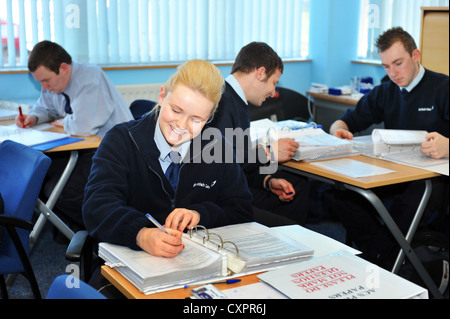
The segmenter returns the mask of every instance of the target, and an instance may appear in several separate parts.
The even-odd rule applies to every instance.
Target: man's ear
[[[257,69],[256,68],[255,77],[258,81],[264,81],[266,78],[266,71],[265,67],[262,66]]]
[[[421,53],[419,49],[415,49],[412,53],[412,56],[415,63],[419,63],[420,61]]]
[[[67,74],[69,71],[69,65],[67,63],[63,62],[64,63],[61,63],[59,70],[60,74]]]

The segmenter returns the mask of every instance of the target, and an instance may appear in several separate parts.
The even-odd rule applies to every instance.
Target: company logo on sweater
[[[202,182],[198,182],[193,184],[194,189],[196,187],[202,187],[206,189],[210,189],[215,186],[216,182],[217,181],[213,181],[210,185]]]
[[[435,107],[434,108],[434,104],[432,107],[426,107],[418,108],[418,111],[421,112],[428,112],[433,111]]]

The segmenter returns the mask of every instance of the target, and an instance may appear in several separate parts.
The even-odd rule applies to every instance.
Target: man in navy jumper
[[[432,158],[437,159],[449,156],[449,77],[426,69],[419,63],[420,55],[413,38],[401,28],[392,28],[380,36],[376,43],[381,60],[390,80],[373,89],[367,96],[361,99],[354,110],[349,110],[331,126],[330,133],[342,138],[353,139],[353,132],[361,131],[376,123],[384,123],[385,129],[428,130],[427,141],[421,145],[421,152]],[[346,227],[349,234],[368,259],[387,267],[391,265],[392,257],[398,251],[394,248],[393,241],[374,219],[366,202],[357,195],[348,193],[345,201],[341,195],[334,208]],[[406,233],[424,190],[423,180],[376,189],[379,198],[392,200],[389,211],[401,230]],[[448,204],[448,178],[433,179],[433,194],[425,211],[424,222],[438,209],[444,217]]]
[[[291,159],[299,145],[294,139],[281,139],[270,144],[270,149],[264,146],[252,148],[248,134],[241,135],[236,137],[245,141],[233,141],[235,149],[237,155],[244,153],[244,158],[241,166],[246,176],[254,198],[253,204],[254,206],[255,220],[269,226],[275,226],[287,224],[303,224],[307,216],[308,210],[309,182],[304,178],[278,170],[271,175],[264,169],[272,153],[274,161],[282,163]],[[241,49],[235,60],[231,73],[226,79],[226,87],[216,113],[210,125],[220,130],[224,136],[228,137],[227,130],[241,130],[245,133],[249,133],[250,121],[248,102],[260,107],[267,98],[275,96],[276,86],[283,72],[283,62],[276,52],[264,42],[252,42]]]

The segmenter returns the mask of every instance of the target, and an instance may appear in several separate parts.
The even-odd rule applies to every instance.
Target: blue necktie
[[[181,156],[178,152],[173,151],[170,153],[170,157],[172,161],[165,173],[165,175],[169,181],[174,191],[176,191],[177,187],[179,171],[181,166],[180,161],[181,163]]]
[[[61,94],[65,97],[66,102],[65,109],[66,114],[72,114],[73,112],[71,108],[70,101],[70,99],[68,95],[64,93]]]

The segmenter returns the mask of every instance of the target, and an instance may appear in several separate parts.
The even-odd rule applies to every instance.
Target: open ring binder
[[[212,282],[233,276],[254,273],[280,267],[284,265],[308,259],[314,254],[312,249],[268,227],[254,223],[236,224],[209,229],[199,225],[193,228],[183,235],[184,250],[171,259],[153,256],[144,251],[135,251],[127,247],[106,243],[99,243],[99,257],[103,259],[108,266],[113,267],[142,292],[146,294],[175,288],[202,282]]]

